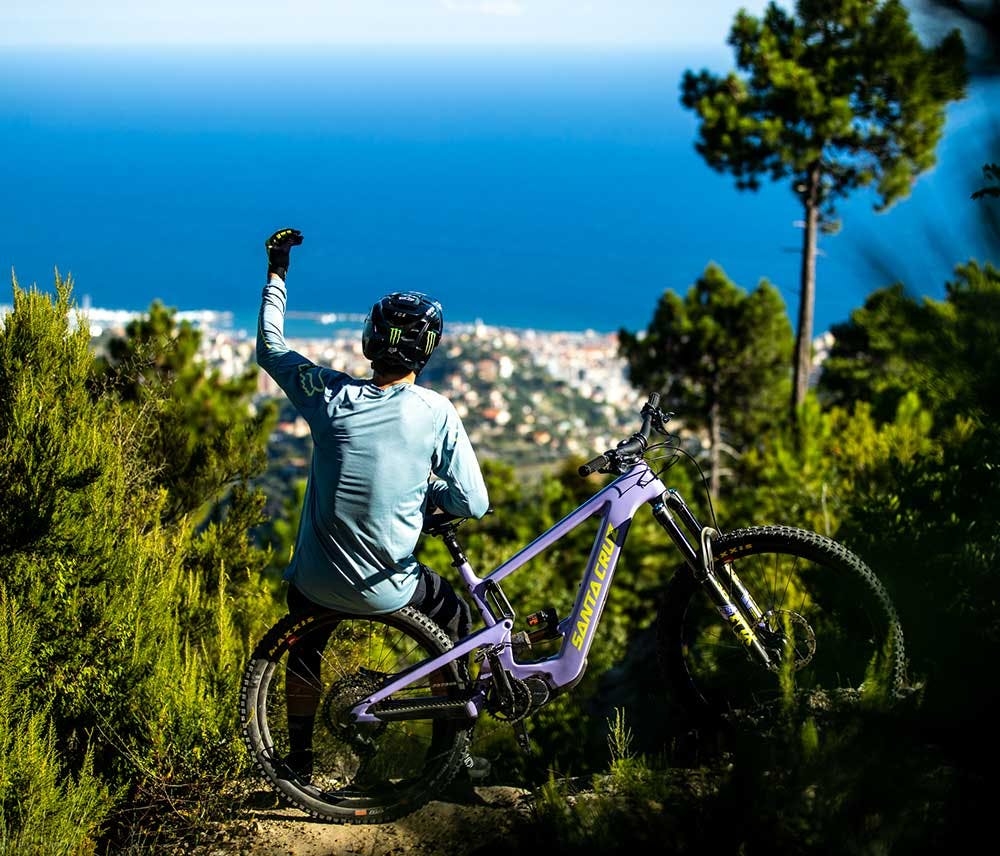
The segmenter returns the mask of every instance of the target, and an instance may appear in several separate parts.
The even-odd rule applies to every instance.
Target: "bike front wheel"
[[[467,752],[469,725],[468,720],[418,719],[383,722],[373,725],[353,723],[348,711],[402,671],[453,647],[448,637],[434,622],[409,606],[392,613],[360,617],[320,611],[282,618],[257,645],[241,681],[240,710],[244,740],[260,772],[284,800],[320,819],[345,823],[382,823],[414,811],[452,781]],[[463,690],[455,662],[411,685],[391,699],[441,697]]]
[[[892,693],[904,686],[905,660],[902,627],[888,594],[871,569],[856,555],[842,545],[819,534],[788,527],[766,526],[733,531],[711,540],[716,576],[732,602],[740,603],[737,578],[760,612],[752,627],[773,662],[769,667],[745,643],[727,612],[718,608],[686,565],[669,582],[658,615],[658,641],[666,675],[677,700],[699,717],[753,712],[809,694],[845,697],[867,689]]]

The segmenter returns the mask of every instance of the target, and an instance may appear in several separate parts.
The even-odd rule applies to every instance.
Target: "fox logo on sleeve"
[[[300,367],[298,381],[301,388],[305,395],[310,396],[322,394],[326,388],[323,375],[323,369],[314,365],[304,365]]]

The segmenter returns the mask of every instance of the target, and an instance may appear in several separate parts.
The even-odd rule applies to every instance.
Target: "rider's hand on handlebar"
[[[285,228],[277,231],[266,240],[265,245],[268,261],[267,273],[269,278],[272,273],[277,275],[285,281],[290,261],[290,251],[292,247],[301,244],[303,239],[302,234],[298,229]]]

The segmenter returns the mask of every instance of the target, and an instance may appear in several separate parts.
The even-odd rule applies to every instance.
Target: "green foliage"
[[[615,765],[625,765],[634,758],[632,751],[633,735],[627,724],[624,709],[616,707],[613,720],[609,724],[608,742],[611,755],[612,773],[615,769]]]
[[[722,78],[707,71],[684,73],[681,102],[701,119],[696,149],[713,169],[734,175],[738,189],[758,189],[762,176],[788,181],[804,212],[803,256],[791,402],[793,419],[806,398],[812,353],[817,233],[835,229],[836,202],[856,189],[875,186],[878,198],[879,211],[908,196],[917,177],[933,166],[949,102],[964,97],[967,78],[964,43],[956,29],[933,48],[924,48],[910,24],[907,11],[899,0],[798,0],[793,15],[771,2],[760,19],[741,9],[728,35],[739,69]]]
[[[628,362],[630,380],[635,388],[661,391],[663,409],[677,411],[681,423],[693,429],[707,429],[713,496],[718,496],[723,471],[722,450],[735,458],[761,434],[781,421],[781,404],[788,396],[788,362],[792,344],[791,331],[780,295],[765,279],[749,294],[732,283],[718,266],[711,264],[683,298],[669,290],[662,295],[645,333],[636,335],[624,330],[619,333],[621,352]]]
[[[732,773],[722,784],[711,803],[701,807],[709,816],[729,819],[734,852],[858,853],[935,852],[949,839],[941,834],[940,818],[950,800],[948,789],[953,785],[946,770],[930,773],[941,760],[919,742],[908,713],[847,708],[816,715],[796,710],[764,734],[753,731],[742,732],[731,745]]]
[[[30,655],[18,664],[16,697],[0,692],[0,719],[12,723],[0,763],[17,774],[3,802],[2,827],[5,840],[30,842],[42,823],[51,833],[44,852],[86,852],[109,823],[116,839],[128,837],[129,801],[166,800],[167,782],[176,806],[180,788],[230,776],[246,763],[236,744],[235,700],[247,649],[273,615],[274,603],[260,576],[269,556],[251,545],[247,532],[260,519],[261,497],[238,483],[223,491],[222,474],[238,477],[263,455],[245,457],[249,433],[234,443],[212,436],[230,432],[239,438],[249,417],[249,385],[226,390],[215,403],[195,375],[193,351],[159,338],[145,350],[151,365],[171,364],[171,371],[131,374],[119,363],[112,381],[98,375],[86,325],[72,325],[71,283],[57,277],[55,297],[14,285],[14,308],[0,331],[0,558],[10,615],[30,616],[30,644],[21,643]],[[207,406],[212,416],[195,418]]]
[[[89,334],[82,327],[69,334],[65,317],[69,310],[69,285],[58,281],[55,311],[62,316],[53,329],[53,309],[40,293],[15,290],[14,310],[0,339],[0,516],[0,551],[37,547],[47,551],[67,544],[82,550],[93,549],[87,532],[75,532],[71,516],[89,501],[89,487],[100,480],[107,470],[102,447],[103,435],[118,428],[106,408],[93,405],[84,385],[90,372]],[[127,473],[135,478],[135,487],[140,489],[138,473]],[[59,381],[68,379],[67,388]]]
[[[901,283],[873,292],[867,297],[864,306],[853,311],[848,322],[834,326],[831,330],[834,342],[821,370],[818,386],[821,397],[827,404],[848,405],[859,401],[871,403],[875,417],[884,420],[892,418],[900,399],[921,382],[925,372],[923,358],[925,348],[935,334],[925,305],[919,304],[907,294]]]
[[[985,662],[1000,654],[1000,623],[993,607],[1000,597],[1000,582],[995,571],[1000,557],[1000,541],[995,524],[997,503],[1000,498],[1000,434],[994,424],[977,428],[960,421],[943,434],[940,445],[907,459],[886,459],[882,477],[871,481],[857,492],[844,532],[868,554],[892,589],[905,628],[913,681],[925,682],[928,712],[945,719],[987,722],[998,700],[994,684],[970,678],[975,661]]]
[[[33,654],[36,632],[32,623],[9,597],[5,586],[0,583],[0,854],[50,853],[55,854],[82,854],[92,852],[94,841],[110,806],[108,789],[94,773],[91,757],[86,756],[75,773],[68,772],[57,751],[54,731],[44,709],[35,709],[29,690],[31,673],[35,666]]]
[[[160,507],[160,494],[145,487],[146,465],[129,459],[120,441],[129,429],[109,401],[92,399],[87,388],[92,362],[86,328],[68,329],[69,285],[58,281],[55,306],[42,293],[15,290],[14,312],[8,317],[0,342],[0,382],[5,392],[0,412],[0,507],[0,525],[5,533],[0,552],[10,596],[33,615],[38,631],[34,677],[36,697],[64,723],[57,730],[65,736],[94,727],[90,710],[111,704],[119,689],[133,684],[140,675],[129,650],[127,619],[111,607],[121,594],[117,582],[129,573],[127,565],[140,553],[148,510]],[[105,526],[93,526],[92,520],[104,518]]]
[[[593,774],[583,781],[551,774],[536,794],[535,813],[531,824],[521,830],[524,847],[555,854],[622,854],[660,851],[668,841],[670,853],[739,852],[722,844],[722,838],[740,834],[726,823],[713,827],[713,820],[704,810],[719,788],[719,781],[711,779],[702,772],[671,769],[658,761],[632,752],[631,737],[624,710],[616,709],[613,720],[608,721],[611,762],[607,772]]]
[[[847,705],[819,711],[789,708],[775,720],[713,735],[724,751],[697,769],[667,766],[657,757],[629,754],[614,758],[607,773],[594,775],[585,783],[552,775],[538,792],[533,822],[521,830],[522,843],[555,854],[625,854],[660,849],[668,841],[670,853],[899,853],[936,852],[952,843],[949,825],[958,806],[955,788],[960,779],[938,751],[922,739],[911,708]],[[620,742],[624,721],[621,713],[610,726]]]
[[[199,358],[200,333],[187,322],[176,325],[174,311],[154,302],[148,314],[129,323],[125,337],[109,341],[106,356],[100,359],[100,380],[122,400],[138,408],[145,427],[139,438],[143,455],[159,464],[151,474],[155,484],[166,488],[165,518],[169,520],[201,511],[206,503],[211,503],[231,482],[258,474],[266,465],[266,439],[278,411],[274,405],[252,413],[248,402],[256,387],[255,368],[238,378],[224,379],[218,371],[208,371]]]
[[[1000,269],[989,263],[981,265],[973,261],[955,268],[956,278],[946,284],[946,298],[943,305],[931,303],[929,308],[939,329],[925,358],[929,375],[937,380],[936,385],[927,385],[942,401],[942,409],[947,416],[967,416],[985,422],[995,422],[1000,415],[1000,398],[996,394],[1000,386]]]
[[[910,392],[898,401],[893,421],[882,424],[874,418],[871,405],[861,401],[848,410],[836,407],[823,411],[815,398],[808,399],[800,415],[801,440],[788,431],[771,433],[741,460],[739,487],[733,493],[728,508],[729,516],[743,523],[775,523],[780,521],[836,537],[844,517],[849,514],[859,494],[891,477],[891,462],[908,462],[934,448],[932,415],[922,405],[915,393]]]
[[[892,419],[901,398],[913,390],[946,423],[959,416],[990,422],[1000,417],[1000,400],[995,391],[1000,388],[1000,271],[991,264],[970,263],[956,267],[955,279],[946,285],[946,297],[942,302],[926,298],[919,302],[906,294],[901,284],[871,293],[863,307],[854,311],[847,323],[833,327],[834,344],[820,376],[819,392],[829,404],[870,401],[875,416],[881,420]]]
[[[270,520],[265,537],[271,552],[270,566],[274,579],[279,579],[290,562],[293,553],[301,518],[301,511],[305,496],[307,483],[306,479],[295,478],[290,491],[282,504],[282,513]]]
[[[763,174],[777,180],[788,178],[798,198],[832,210],[833,202],[856,188],[876,184],[882,208],[909,194],[913,179],[934,164],[934,152],[943,132],[946,104],[963,97],[967,80],[964,45],[956,29],[933,48],[924,48],[910,24],[907,11],[899,0],[798,0],[793,15],[771,2],[760,20],[743,10],[737,14],[729,36],[742,77],[734,72],[722,79],[706,72],[684,74],[682,104],[698,113],[702,121],[697,149],[714,169],[733,173],[739,187],[756,188]]]

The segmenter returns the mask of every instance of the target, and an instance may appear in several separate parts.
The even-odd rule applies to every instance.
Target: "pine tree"
[[[811,369],[818,233],[835,230],[836,202],[856,189],[875,185],[879,211],[908,196],[915,179],[935,164],[935,149],[942,136],[947,104],[964,96],[967,79],[964,44],[956,29],[931,49],[923,46],[911,26],[907,10],[899,0],[797,0],[793,15],[771,2],[760,20],[743,10],[738,13],[729,34],[738,69],[722,78],[707,71],[684,73],[681,102],[701,119],[696,147],[713,169],[734,175],[738,189],[757,190],[762,176],[788,181],[803,209],[804,230],[791,407],[793,418],[805,398]]]
[[[724,470],[720,453],[725,449],[735,455],[777,419],[777,401],[787,394],[787,362],[791,347],[791,331],[780,295],[765,279],[750,295],[733,283],[717,265],[709,265],[684,298],[669,290],[662,295],[644,336],[622,330],[619,334],[621,352],[628,362],[630,380],[637,388],[662,391],[664,409],[676,410],[682,422],[692,428],[707,428],[712,496],[718,496]]]
[[[251,367],[240,377],[228,379],[205,366],[199,357],[201,334],[189,322],[176,323],[175,312],[156,301],[147,313],[129,324],[124,337],[112,339],[102,360],[103,380],[123,401],[139,409],[145,425],[142,437],[148,459],[156,462],[154,481],[167,491],[166,519],[173,520],[187,514],[205,513],[203,508],[234,482],[244,481],[266,467],[266,438],[276,417],[275,404],[255,409],[249,403],[256,388],[256,367]]]

